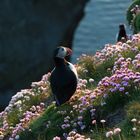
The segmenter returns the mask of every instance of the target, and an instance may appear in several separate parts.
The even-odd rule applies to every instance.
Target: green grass
[[[136,124],[137,131],[135,134],[132,130],[132,129],[134,126],[132,122],[131,123],[131,119],[136,118],[138,120],[140,120],[140,101],[139,103],[140,97],[137,96],[137,100],[135,97],[134,100],[133,100],[129,102],[125,102],[127,103],[123,106],[123,110],[125,111],[125,120],[122,121],[114,126],[114,128],[116,127],[117,129],[117,127],[121,128],[121,132],[123,139],[124,140],[130,140],[134,139],[135,140],[139,140],[140,138],[140,125]],[[103,131],[101,127],[102,126],[98,124],[98,133],[96,133],[96,131],[94,127],[93,128],[94,133],[87,133],[86,135],[91,137],[92,139],[92,137],[96,140],[108,140],[105,136],[105,131],[103,134]],[[106,132],[110,130],[113,130],[113,128],[111,128],[108,126],[106,126]],[[118,137],[119,136],[113,136],[113,139],[115,140],[119,140]],[[108,109],[102,108],[104,112],[105,111]],[[111,112],[111,111],[107,113],[110,114],[111,114]],[[105,116],[105,115],[106,114],[102,115]]]
[[[88,126],[83,132],[78,129],[78,131],[87,135],[91,137],[93,137],[97,140],[102,140],[100,139],[108,140],[105,136],[105,132],[103,132],[102,125],[100,124],[100,120],[102,119],[106,119],[111,112],[112,114],[116,111],[121,108],[128,113],[126,113],[128,117],[125,117],[125,121],[120,125],[125,137],[129,139],[130,136],[130,140],[133,135],[132,130],[131,132],[132,126],[130,123],[130,118],[131,120],[134,116],[140,118],[140,103],[134,103],[132,105],[132,101],[139,101],[140,99],[139,98],[140,90],[136,88],[135,89],[133,84],[128,90],[129,90],[130,94],[130,95],[127,96],[123,93],[117,92],[113,94],[111,92],[108,97],[105,101],[107,105],[101,106],[100,105],[102,99],[101,95],[95,100],[93,105],[94,105],[97,110],[96,113],[96,117],[98,124],[98,133],[92,133],[88,134],[92,128],[94,132],[95,131],[97,130],[93,126],[92,127],[90,114],[87,107],[87,110],[82,115],[85,121],[86,126]],[[73,119],[77,116],[78,116],[77,112],[74,112],[74,115],[71,115],[70,112],[72,110],[72,106],[68,104],[65,104],[61,106],[56,108],[54,104],[51,104],[46,110],[40,118],[32,122],[30,126],[31,131],[27,130],[23,133],[21,133],[21,140],[25,140],[29,138],[31,139],[29,140],[52,140],[54,136],[58,136],[62,137],[63,133],[65,132],[69,132],[71,128],[70,128],[66,130],[65,131],[60,128],[63,123],[64,119],[64,117],[69,116]],[[59,111],[66,111],[66,114],[62,115],[57,113]],[[46,128],[46,125],[49,120],[51,123],[49,127],[50,128]],[[108,125],[106,127],[106,131],[110,129]],[[114,140],[117,140],[117,138],[114,138]]]
[[[138,52],[133,52],[132,50],[128,50],[126,51],[125,51],[121,53],[122,55],[122,57],[127,58],[131,58],[133,60]],[[139,48],[139,47],[138,46],[138,48]]]
[[[140,138],[140,125],[136,123],[137,124],[132,123],[131,120],[131,119],[136,118],[139,122],[140,118],[140,101],[139,103],[140,97],[138,98],[137,99],[132,101],[128,103],[125,107],[126,116],[124,121],[123,122],[122,121],[120,125],[123,131],[124,136],[130,140],[133,138],[134,139],[135,137],[135,140],[139,140]],[[132,130],[133,127],[136,127],[137,129],[136,133],[135,134]]]
[[[64,117],[71,114],[67,114],[63,115],[57,113],[57,111],[67,111],[71,110],[71,106],[67,104],[63,105],[60,107],[56,108],[54,104],[53,104],[49,106],[41,117],[33,122],[32,123],[30,126],[30,129],[33,131],[26,131],[26,133],[22,133],[21,136],[21,140],[26,140],[31,135],[32,139],[31,137],[30,140],[38,140],[35,138],[39,138],[41,135],[47,140],[51,140],[54,136],[59,135],[57,136],[61,135],[62,137],[63,132],[61,128],[60,129],[62,122],[63,124]],[[49,128],[46,128],[46,125],[49,120],[51,123]]]
[[[82,68],[83,69],[78,72],[79,73],[79,77],[83,79],[87,79],[92,78],[94,79],[96,84],[104,77],[106,76],[110,76],[111,75],[111,71],[110,71],[112,68],[114,64],[115,59],[116,58],[112,57],[105,61],[100,63],[96,63],[96,62],[92,56],[88,56],[88,57],[83,58],[79,61],[78,65],[79,64]],[[85,73],[82,71],[87,70],[87,72]]]

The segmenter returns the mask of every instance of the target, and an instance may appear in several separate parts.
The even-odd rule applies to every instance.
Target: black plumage
[[[117,41],[120,42],[118,41],[125,42],[127,41],[127,36],[124,24],[120,24],[119,27],[119,32],[117,36]]]
[[[73,65],[65,60],[65,56],[69,55],[70,53],[70,49],[64,47],[60,47],[56,49],[54,53],[54,57],[55,67],[51,74],[50,81],[51,87],[54,97],[56,101],[57,106],[61,105],[70,99],[73,94],[75,93],[77,86],[77,74],[76,70]]]

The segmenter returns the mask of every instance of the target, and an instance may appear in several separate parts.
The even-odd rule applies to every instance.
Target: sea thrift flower
[[[87,84],[87,80],[85,78],[82,82],[83,84]]]
[[[4,139],[4,135],[2,133],[0,136],[0,140],[3,140]]]
[[[14,138],[9,138],[9,140],[14,140]]]
[[[15,139],[18,140],[19,140],[20,136],[18,135],[16,135]]]
[[[52,139],[54,140],[61,140],[60,137],[57,136]]]
[[[130,121],[134,123],[138,121],[136,120],[138,119],[134,118]]]
[[[83,130],[87,127],[84,125],[83,125],[79,128],[82,130]]]
[[[120,91],[124,91],[125,88],[124,87],[120,87],[119,90]]]
[[[135,127],[133,127],[132,130],[135,131],[138,129]]]
[[[78,120],[81,121],[83,120],[83,117],[82,116],[78,116]]]
[[[94,120],[93,119],[92,124],[96,124],[96,120]]]
[[[99,121],[102,123],[103,123],[107,122],[104,120]]]
[[[136,117],[135,119],[134,117],[131,121],[134,125],[135,126],[137,121]]]
[[[63,133],[63,135],[66,139],[68,135],[67,133]]]
[[[115,128],[114,131],[114,135],[120,134],[121,130],[120,128]]]
[[[85,138],[85,136],[84,136],[72,131],[72,132],[69,133],[67,139],[68,140],[92,140],[89,138]]]
[[[110,131],[106,132],[106,137],[109,138],[113,136],[113,131]]]
[[[105,131],[105,122],[107,121],[104,120],[99,121],[102,123],[103,131]]]
[[[125,92],[126,95],[130,94],[128,93],[130,92]]]
[[[64,125],[63,123],[61,126],[62,129],[65,129],[66,127],[65,123]]]
[[[86,70],[83,70],[83,73],[88,73],[88,70],[84,69]]]
[[[77,133],[75,131],[71,131],[69,134],[69,136],[73,136]]]
[[[95,119],[94,121],[93,119],[92,124],[95,125],[96,133],[98,133],[98,127]]]
[[[90,83],[94,83],[94,79],[90,78],[89,81]]]

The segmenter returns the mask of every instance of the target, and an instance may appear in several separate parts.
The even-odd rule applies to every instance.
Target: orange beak
[[[68,56],[72,54],[72,50],[70,48],[66,48],[67,52],[66,56]]]

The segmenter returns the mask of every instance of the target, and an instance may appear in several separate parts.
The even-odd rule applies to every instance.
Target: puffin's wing
[[[68,90],[66,89],[72,88],[72,86],[77,84],[77,78],[73,71],[68,70],[66,71],[57,71],[57,69],[54,69],[51,75],[50,79],[51,87],[54,93],[54,94],[59,92],[66,91]]]
[[[77,78],[73,71],[72,72],[69,68],[66,70],[59,70],[55,69],[52,73],[50,78],[51,88],[53,93],[57,98],[60,104],[62,104],[69,100],[76,90],[77,84]]]

